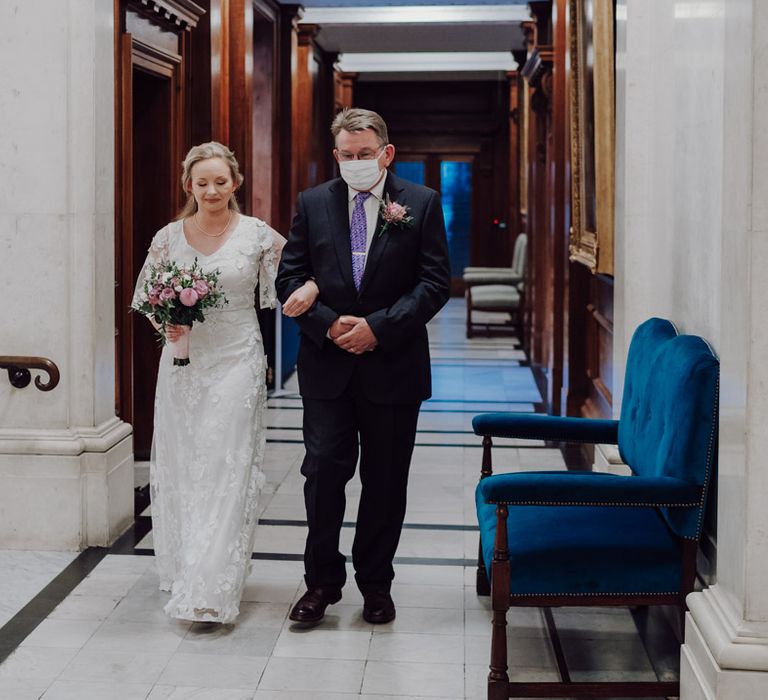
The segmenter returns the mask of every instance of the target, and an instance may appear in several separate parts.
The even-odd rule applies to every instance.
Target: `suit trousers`
[[[362,488],[352,551],[356,582],[361,592],[389,591],[394,574],[392,563],[398,544],[405,514],[408,475],[415,439],[420,402],[394,405],[376,404],[360,394],[353,379],[341,397],[329,400],[303,398],[303,429],[306,452],[301,471],[305,478],[304,493],[308,524],[308,534],[305,551],[305,578],[308,588],[342,588],[346,580],[345,557],[339,550],[339,541],[346,505],[345,486],[354,475],[359,455]]]

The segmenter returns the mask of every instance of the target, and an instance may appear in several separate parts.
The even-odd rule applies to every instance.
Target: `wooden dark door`
[[[132,228],[133,266],[133,279],[137,278],[153,235],[175,215],[172,192],[177,174],[172,162],[168,146],[172,143],[172,81],[166,76],[150,72],[136,65],[133,77],[133,224]],[[137,459],[148,459],[153,430],[153,410],[157,371],[161,348],[158,343],[156,334],[148,322],[135,316],[132,348],[134,384],[134,448]]]
[[[148,321],[129,312],[135,284],[153,235],[174,217],[181,204],[182,194],[178,180],[180,163],[185,140],[182,40],[176,33],[165,31],[128,13],[127,25],[139,31],[139,37],[126,31],[120,38],[118,109],[116,290],[116,353],[118,396],[117,415],[134,426],[134,452],[137,460],[149,459],[152,441],[154,397],[160,349],[155,334]]]

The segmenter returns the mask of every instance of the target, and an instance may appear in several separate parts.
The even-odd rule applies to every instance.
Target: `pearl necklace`
[[[193,222],[196,228],[204,235],[208,237],[219,237],[223,235],[227,230],[230,224],[232,216],[233,210],[230,209],[228,218],[224,228],[218,233],[209,233],[202,228],[199,224],[197,220],[197,211],[193,216]]]

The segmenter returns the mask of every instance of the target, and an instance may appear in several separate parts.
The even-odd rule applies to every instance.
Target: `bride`
[[[165,226],[154,237],[139,278],[133,304],[137,306],[148,266],[170,261],[189,266],[197,259],[204,272],[219,271],[219,286],[229,302],[223,309],[207,309],[205,323],[195,323],[191,329],[166,325],[167,343],[160,359],[154,413],[154,431],[150,471],[154,550],[162,589],[172,594],[164,610],[171,617],[187,620],[229,623],[236,618],[251,558],[257,520],[257,500],[264,478],[261,468],[265,445],[266,363],[254,302],[254,292],[258,284],[261,308],[274,308],[276,301],[274,282],[284,239],[261,220],[240,214],[234,194],[243,179],[232,150],[212,141],[192,148],[184,160],[182,184],[189,197],[178,219]],[[298,315],[310,307],[319,293],[314,282],[308,282],[285,305],[286,315]],[[174,367],[172,344],[189,331],[189,365]]]

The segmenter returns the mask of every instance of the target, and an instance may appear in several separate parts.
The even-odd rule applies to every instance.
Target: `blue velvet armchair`
[[[719,363],[708,344],[697,336],[679,335],[671,323],[654,317],[637,328],[629,348],[620,421],[500,413],[480,414],[472,420],[475,433],[484,437],[482,477],[475,493],[480,535],[479,593],[490,583],[493,618],[488,697],[585,697],[678,695],[677,682],[570,682],[567,669],[561,668],[561,683],[510,683],[507,671],[506,614],[511,605],[549,608],[559,606],[620,606],[675,605],[683,614],[686,595],[693,590],[697,547],[716,454]],[[632,473],[631,477],[592,472],[521,472],[492,475],[491,456],[492,437],[526,438],[562,442],[615,443]]]

